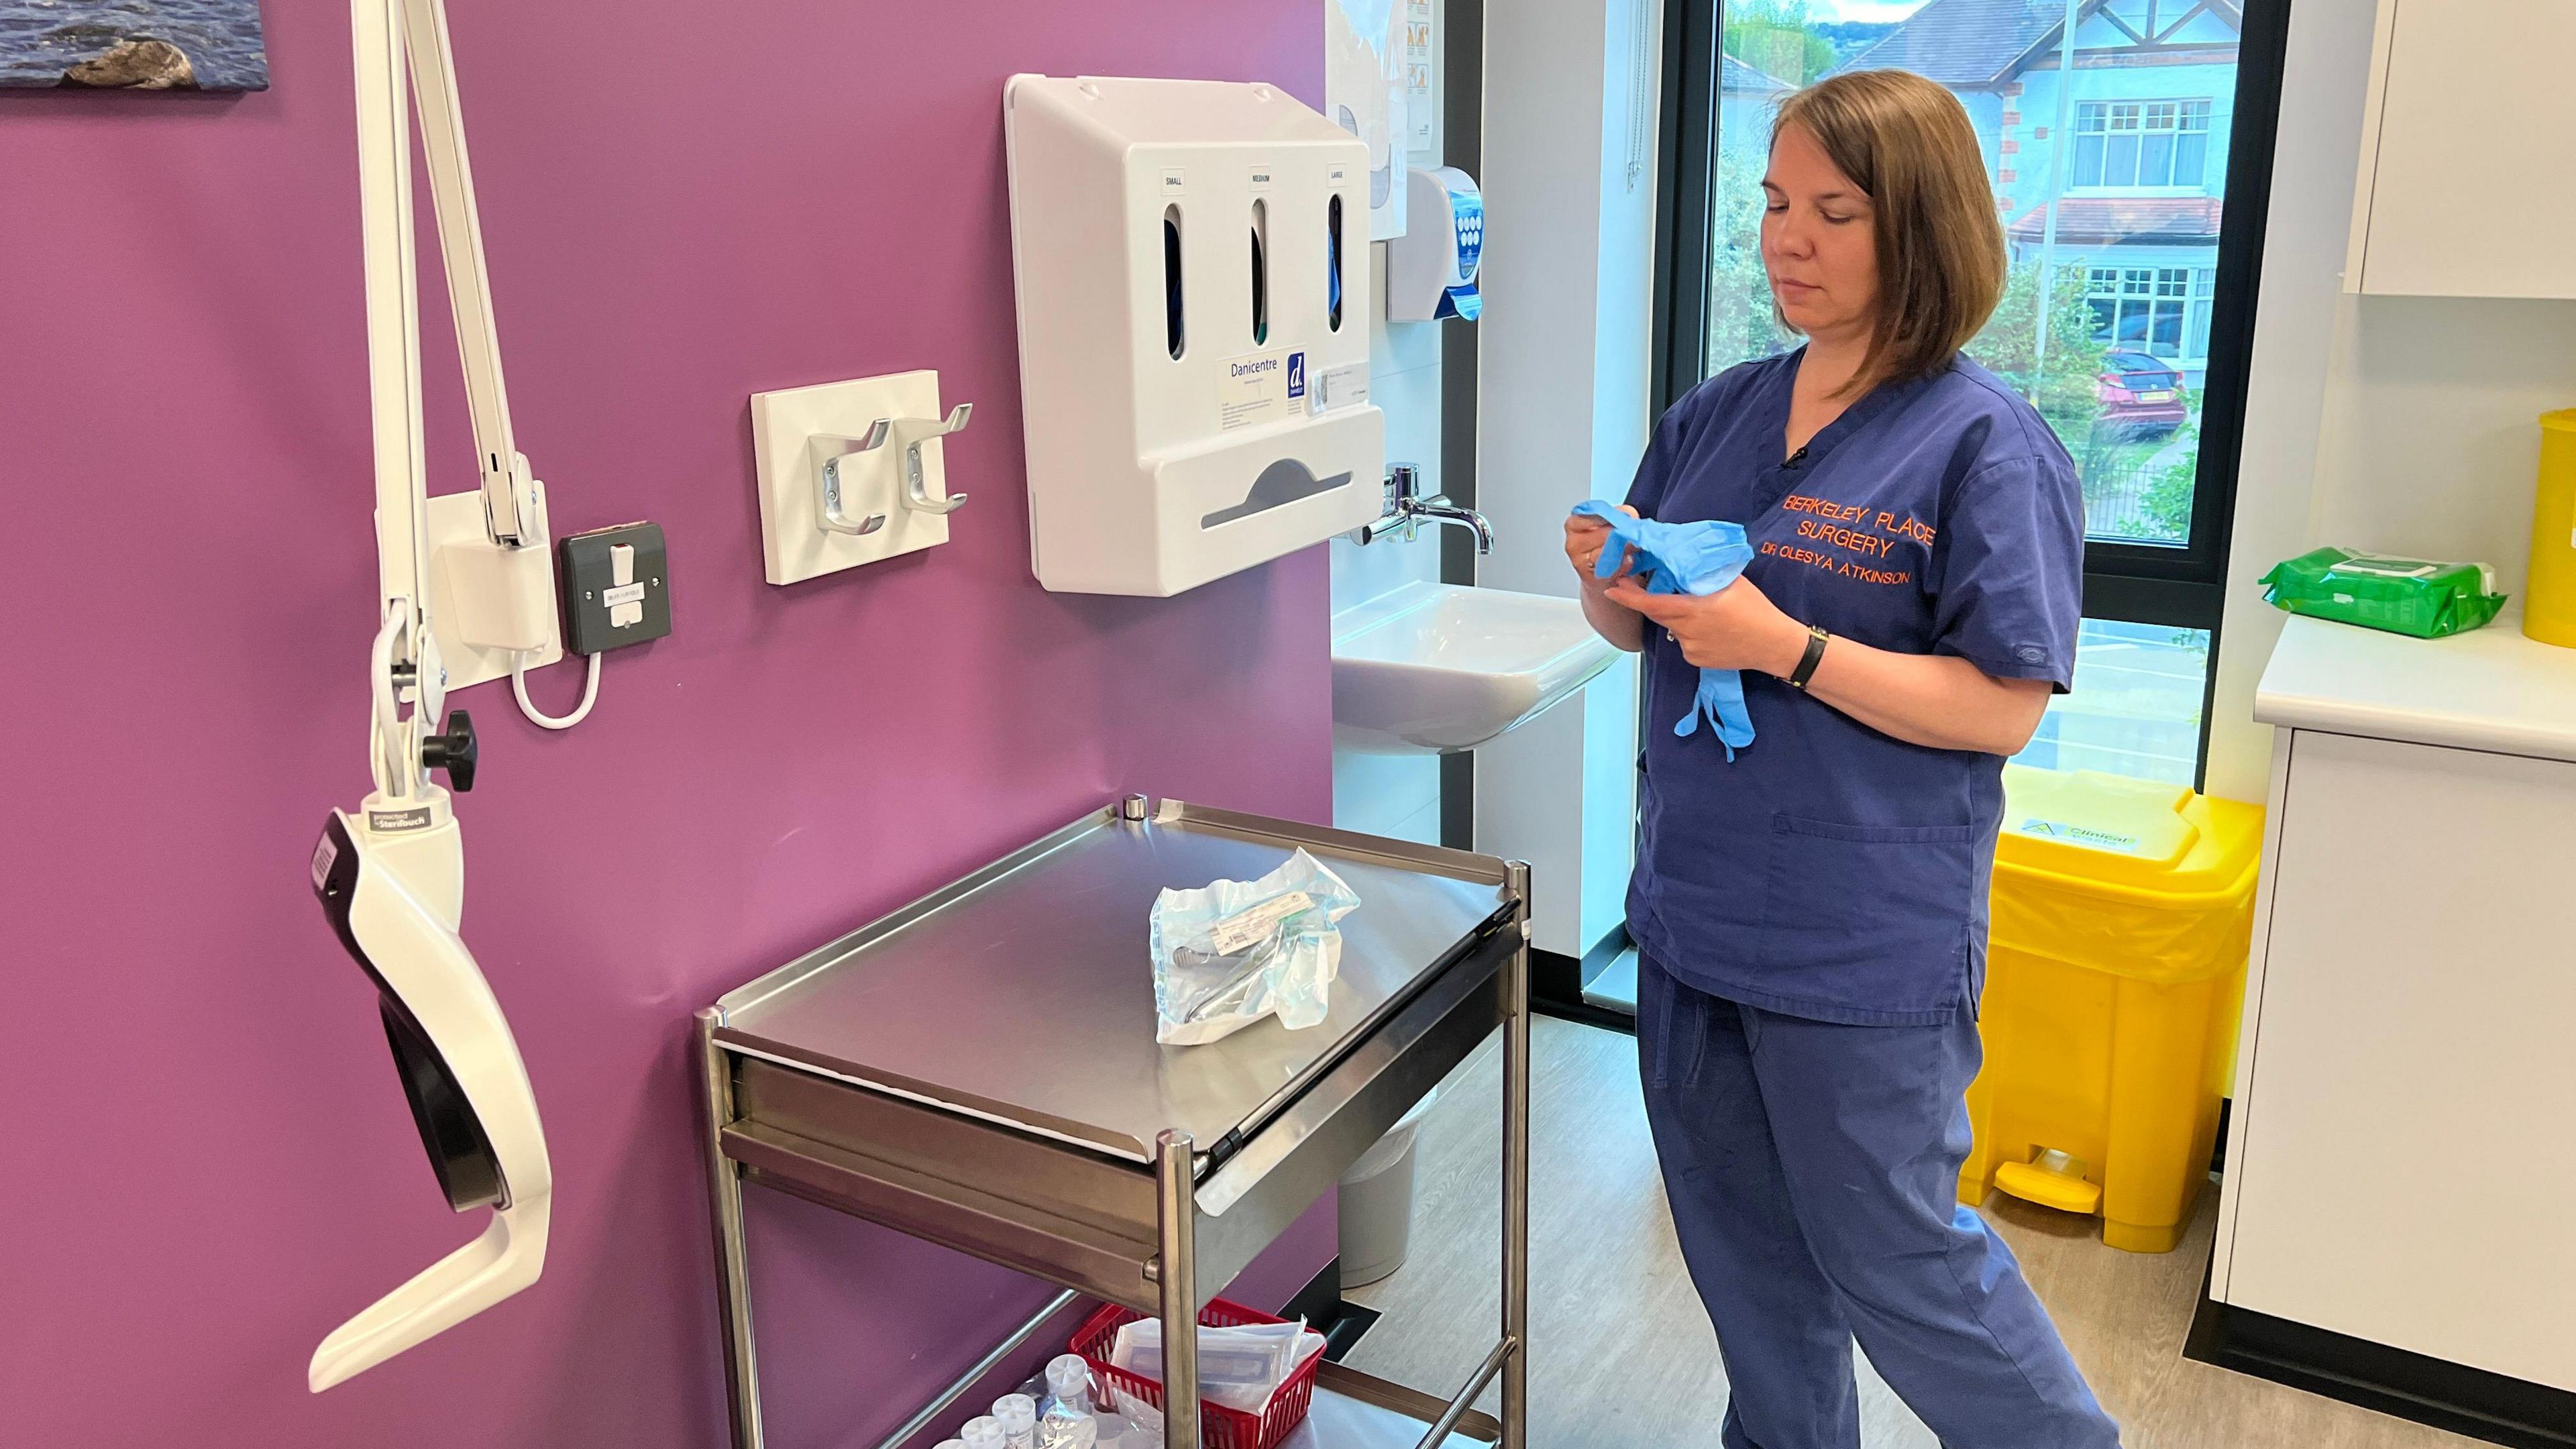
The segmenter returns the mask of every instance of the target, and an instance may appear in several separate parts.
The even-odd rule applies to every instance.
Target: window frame
[[[2245,0],[2222,203],[2222,226],[2209,305],[2210,330],[2190,537],[2178,546],[2087,539],[2083,611],[2093,619],[2208,631],[2212,663],[2203,699],[2197,778],[2205,771],[2259,287],[2292,0]],[[1666,0],[1651,392],[1659,414],[1704,380],[1714,222],[1711,203],[1718,162],[1719,93],[1724,0]],[[2185,300],[2186,342],[2199,285],[2194,277]],[[2202,97],[2139,98],[2186,103]]]

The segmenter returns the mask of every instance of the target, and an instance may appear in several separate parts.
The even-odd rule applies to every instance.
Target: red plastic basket
[[[1275,1392],[1261,1414],[1248,1413],[1202,1399],[1202,1443],[1205,1449],[1274,1449],[1309,1413],[1317,1371],[1324,1355],[1318,1351],[1307,1358]],[[1163,1385],[1112,1366],[1108,1359],[1118,1327],[1147,1316],[1115,1304],[1104,1306],[1083,1323],[1070,1342],[1070,1350],[1084,1358],[1102,1382],[1160,1410],[1165,1404]],[[1211,1300],[1198,1314],[1202,1327],[1236,1327],[1277,1324],[1289,1321],[1222,1299]],[[1114,1398],[1102,1408],[1115,1408]]]

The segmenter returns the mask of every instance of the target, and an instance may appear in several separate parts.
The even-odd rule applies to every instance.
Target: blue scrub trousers
[[[2007,1246],[1955,1198],[1960,1168],[1972,1141],[1963,1096],[1982,1059],[1972,1011],[1940,1026],[1838,1025],[1765,1011],[1701,993],[1648,959],[1640,965],[1639,1045],[1645,1101],[1683,1254],[1716,1329],[1731,1395],[1721,1434],[1726,1449],[1858,1449],[1860,1438],[1853,1343],[1944,1444],[1959,1449],[2119,1449],[2119,1432],[2086,1385]]]

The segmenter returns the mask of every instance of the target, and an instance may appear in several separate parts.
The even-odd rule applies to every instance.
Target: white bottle
[[[1003,1430],[995,1419],[988,1416],[968,1421],[960,1430],[960,1441],[966,1449],[1007,1449]]]
[[[1036,1449],[1037,1402],[1029,1395],[1014,1393],[999,1398],[993,1405],[993,1418],[1002,1432],[1005,1449]]]
[[[1050,1361],[1045,1371],[1048,1395],[1037,1437],[1038,1449],[1078,1449],[1095,1441],[1098,1428],[1093,1421],[1089,1364],[1079,1355],[1067,1354]]]

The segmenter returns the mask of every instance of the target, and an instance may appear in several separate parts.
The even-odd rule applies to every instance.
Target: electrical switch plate
[[[572,652],[591,655],[667,636],[672,630],[666,544],[659,525],[638,522],[595,530],[564,539],[561,544],[567,643]]]
[[[767,582],[785,585],[948,542],[949,518],[906,504],[904,451],[896,440],[862,452],[860,447],[879,420],[943,418],[936,370],[918,371],[755,394],[751,398]],[[883,523],[865,534],[826,529],[818,500],[818,472],[835,452],[846,452],[839,465],[844,516],[861,521],[882,517]],[[920,445],[926,493],[934,499],[946,498],[942,439]]]
[[[502,548],[490,542],[481,492],[471,491],[431,497],[426,504],[431,559],[431,617],[450,692],[510,675],[515,657],[526,648],[526,666],[532,670],[557,662],[564,652],[556,611],[552,551],[544,547]],[[542,509],[541,483],[536,492]]]

